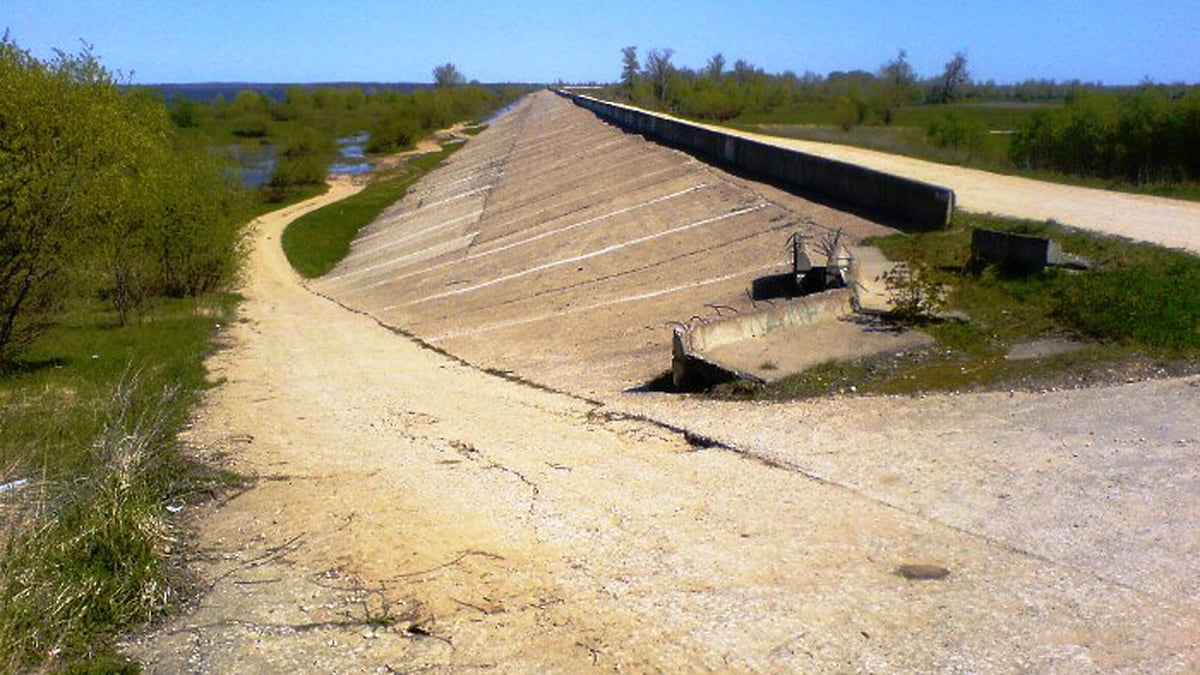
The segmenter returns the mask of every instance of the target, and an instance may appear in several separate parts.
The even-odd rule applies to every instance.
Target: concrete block
[[[972,231],[972,254],[976,259],[996,265],[1009,272],[1028,274],[1040,273],[1046,266],[1059,264],[1063,257],[1060,243],[1047,238],[1002,232],[982,228]]]

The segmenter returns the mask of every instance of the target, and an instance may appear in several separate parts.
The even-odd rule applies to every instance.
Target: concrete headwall
[[[1036,273],[1041,271],[1048,265],[1060,263],[1062,256],[1061,246],[1056,242],[1047,238],[1003,232],[979,228],[972,231],[972,252],[975,257],[1014,272],[1029,273]]]
[[[705,356],[704,353],[717,347],[781,331],[794,329],[836,319],[853,312],[853,291],[849,288],[841,288],[777,303],[761,311],[735,315],[674,330],[672,353],[672,366],[674,385],[683,388],[703,387],[738,379],[760,380],[755,376],[725,367]]]
[[[625,106],[562,90],[555,90],[558,94],[624,128],[805,191],[892,218],[904,229],[919,231],[942,229],[948,224],[954,207],[954,192],[948,188],[877,171],[856,165],[752,140]]]

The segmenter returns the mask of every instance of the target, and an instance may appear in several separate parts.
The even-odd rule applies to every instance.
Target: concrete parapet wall
[[[682,388],[702,387],[738,379],[758,380],[760,378],[728,368],[704,356],[706,351],[722,346],[784,330],[794,329],[836,319],[852,312],[853,291],[848,288],[841,288],[777,303],[763,310],[750,313],[740,314],[682,328],[676,328],[673,335],[672,371],[675,385]]]
[[[799,189],[889,217],[904,229],[918,231],[942,229],[948,224],[954,208],[954,192],[948,188],[753,140],[633,108],[561,90],[555,90],[558,94],[624,128],[734,166],[738,168]]]

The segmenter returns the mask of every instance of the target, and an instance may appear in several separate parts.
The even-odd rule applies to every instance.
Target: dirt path
[[[228,329],[228,347],[209,364],[224,385],[211,391],[189,439],[206,454],[258,479],[252,488],[195,515],[197,543],[190,561],[209,590],[188,612],[125,646],[153,672],[521,672],[606,671],[1001,672],[1186,672],[1200,667],[1200,618],[1190,601],[1108,578],[1089,568],[1023,549],[995,536],[889,503],[864,490],[722,449],[689,444],[682,435],[573,398],[497,378],[429,350],[305,290],[289,267],[277,243],[289,219],[356,189],[340,183],[329,194],[260,220],[245,290],[244,319]],[[909,581],[894,573],[904,563],[932,563],[951,571],[943,580]]]
[[[375,171],[381,171],[394,168],[409,157],[437,152],[442,149],[442,143],[452,140],[465,138],[461,131],[469,125],[465,122],[460,122],[420,140],[413,149],[399,152],[381,158],[376,162]]]
[[[1179,200],[1058,184],[928,161],[849,146],[764,135],[735,129],[699,124],[709,128],[781,147],[787,147],[949,187],[955,191],[958,207],[968,211],[1039,220],[1052,219],[1070,226],[1141,240],[1200,253],[1200,202]]]

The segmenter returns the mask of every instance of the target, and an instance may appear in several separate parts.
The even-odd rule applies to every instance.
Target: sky
[[[721,51],[729,64],[740,57],[770,72],[794,71],[873,70],[904,48],[918,76],[935,76],[956,51],[966,51],[973,79],[1009,82],[1030,78],[1075,79],[1133,85],[1147,78],[1161,82],[1200,82],[1200,0],[992,0],[858,1],[816,0],[693,0],[686,2],[643,0],[525,0],[515,3],[475,0],[358,0],[354,2],[149,0],[5,0],[0,5],[0,30],[39,57],[49,57],[55,47],[74,52],[86,40],[108,68],[130,74],[135,83],[214,82],[430,81],[432,66],[450,61],[469,78],[489,82],[613,81],[619,76],[621,47],[673,48],[675,65],[699,67],[713,54]]]

